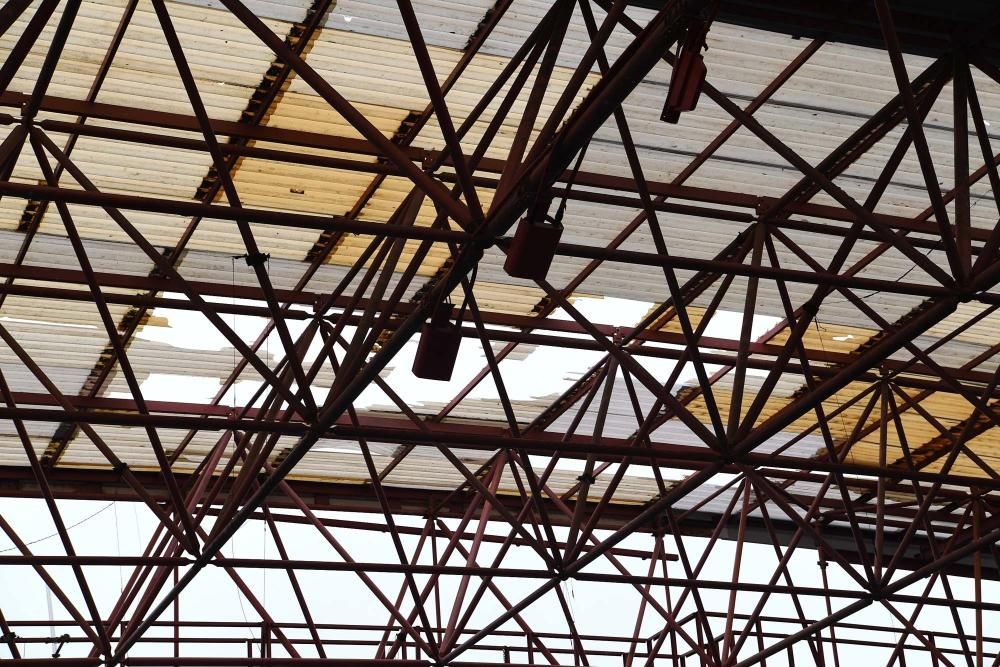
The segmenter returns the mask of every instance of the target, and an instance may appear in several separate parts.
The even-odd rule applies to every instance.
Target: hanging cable
[[[232,256],[232,274],[231,305],[233,306],[232,321],[231,327],[235,336],[236,333],[236,315],[235,311],[236,297],[236,260],[240,256]],[[237,351],[235,346],[233,346],[233,380],[231,384],[232,400],[232,408],[235,413],[237,402],[236,396],[237,392],[237,381],[236,377],[237,359]]]
[[[56,646],[56,641],[53,606],[51,591],[47,584],[45,587],[48,618],[50,625],[50,641],[53,657],[55,657],[57,651]]]
[[[563,229],[562,222],[570,193],[587,151],[589,144],[581,149],[575,165],[570,173],[559,207],[554,216],[549,216],[548,211],[553,198],[551,193],[539,194],[523,218],[519,222],[513,239],[508,247],[504,269],[510,276],[535,280],[544,280],[555,256]]]
[[[555,222],[561,224],[567,205],[570,194],[590,144],[589,141],[581,150],[576,162],[571,172],[559,207],[554,218]]]
[[[242,616],[244,620],[249,639],[255,639],[243,602],[243,595],[234,582],[234,587]],[[235,536],[229,541],[230,551],[230,559],[235,558]]]
[[[66,530],[68,531],[89,521],[103,512],[112,507],[114,504],[113,502],[106,505],[100,509],[71,525],[67,526]],[[57,532],[32,540],[25,543],[25,546],[30,546],[59,536],[59,532]],[[18,547],[15,546],[0,550],[0,553],[4,553],[16,550]]]
[[[116,553],[119,558],[121,557],[121,545],[119,525],[118,506],[116,501],[112,501],[114,512],[115,535],[116,547]],[[120,594],[124,591],[123,567],[119,564],[118,569],[120,588]]]

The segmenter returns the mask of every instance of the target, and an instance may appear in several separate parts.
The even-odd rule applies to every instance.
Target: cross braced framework
[[[0,645],[12,665],[742,665],[775,664],[998,665],[1000,499],[1000,159],[991,122],[1000,110],[1000,13],[987,2],[858,1],[845,11],[815,2],[716,0],[413,3],[409,0],[7,0],[0,14],[0,533]],[[562,224],[550,269],[521,279],[516,225],[549,216]],[[688,43],[707,29],[706,77],[696,108],[660,115],[671,86],[684,82]],[[417,378],[422,347],[445,319],[460,345],[446,381]]]

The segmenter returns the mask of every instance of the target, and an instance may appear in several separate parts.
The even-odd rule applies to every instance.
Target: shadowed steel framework
[[[990,2],[858,1],[380,0],[5,0],[0,21],[0,496],[42,502],[59,547],[36,549],[19,524],[0,515],[0,570],[39,578],[60,609],[59,620],[26,616],[19,602],[0,594],[0,651],[11,665],[666,665],[841,664],[864,650],[874,664],[1000,665],[1000,600],[989,596],[1000,574],[1000,289],[1000,178],[994,121],[1000,118],[1000,11]],[[73,500],[132,503],[155,528],[141,553],[84,550],[62,515]],[[562,223],[550,268],[520,279],[503,270],[519,220],[547,215]],[[212,570],[226,573],[258,621],[188,619],[184,595]],[[463,340],[450,381],[419,380],[408,369],[432,312]],[[678,50],[705,31],[705,80],[673,118],[660,120]],[[347,594],[329,619],[305,580],[350,580],[385,622],[353,622]],[[574,612],[571,584],[579,597],[617,589],[612,632]],[[267,531],[271,558],[229,550],[237,531],[252,524]],[[278,611],[244,577],[263,569],[292,593]],[[111,599],[92,585],[95,570],[122,567],[128,579]],[[309,529],[325,550],[303,549],[289,533]],[[893,627],[874,627],[862,614],[876,607]],[[379,547],[358,553],[358,535]]]

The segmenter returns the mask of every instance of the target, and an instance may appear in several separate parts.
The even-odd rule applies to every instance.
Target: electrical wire
[[[243,602],[243,594],[234,583],[234,588],[242,615],[245,622],[248,635],[251,640],[255,640]],[[235,537],[229,542],[230,550],[230,558],[235,558]]]
[[[244,596],[242,591],[234,585],[236,595],[240,610],[246,626],[248,636],[251,640],[255,639],[243,601]],[[231,302],[235,307],[236,301],[236,260],[242,256],[232,256],[232,293]],[[235,411],[237,404],[237,382],[235,377],[231,388],[232,394],[232,407]],[[238,364],[237,348],[233,345],[233,373],[235,374]],[[235,558],[235,536],[229,541],[230,553],[230,558]],[[235,336],[237,329],[237,317],[234,309],[232,320],[232,329]],[[265,364],[269,356],[268,338],[265,338]],[[268,255],[266,271],[269,275],[270,258]]]
[[[236,262],[237,256],[232,256],[232,289],[231,304],[234,308],[232,318],[232,332],[236,336],[237,324],[235,308],[236,300]],[[234,377],[231,388],[232,394],[232,407],[235,412],[237,401],[236,395],[237,393],[237,379]],[[233,372],[235,373],[237,365],[237,351],[235,346],[233,346]]]
[[[116,552],[118,557],[121,557],[121,545],[119,525],[118,506],[116,501],[112,501],[114,508],[115,535],[116,547]],[[123,566],[119,565],[118,569],[120,588],[120,592],[124,592]]]
[[[843,429],[845,433],[850,433],[845,418],[843,410],[843,404],[838,397],[836,391],[830,397],[837,406],[836,410]],[[827,352],[823,338],[823,332],[828,331],[821,326],[818,318],[813,320],[817,333],[818,341],[822,352],[825,354]],[[853,447],[851,447],[848,451],[849,461],[854,464]],[[838,453],[835,449],[829,453],[834,457],[838,457]],[[835,447],[837,443],[833,443]]]
[[[893,281],[898,283],[907,277],[911,272],[917,268],[916,264],[910,267]],[[943,244],[940,240],[923,253],[926,258],[934,251],[939,249]],[[883,290],[877,290],[864,295],[857,295],[860,300],[866,300],[883,292]],[[845,298],[836,300],[828,300],[824,303],[832,304],[848,302],[850,300]],[[976,198],[970,205],[970,212],[979,203],[980,199]]]
[[[100,514],[113,506],[115,502],[111,502],[106,505],[92,514],[67,527],[67,531],[79,526]],[[58,532],[24,543],[27,547],[58,536]],[[4,553],[16,550],[18,546],[14,546],[0,550],[0,553]]]
[[[891,281],[898,284],[917,268],[917,263],[913,265],[896,278]],[[885,290],[876,290],[863,295],[856,295],[858,299],[865,301],[870,298],[881,294]],[[846,303],[851,300],[845,297],[840,299],[826,299],[823,304],[833,304]],[[930,254],[939,248],[941,242],[939,241],[933,246],[929,248],[923,253],[925,257],[929,257]]]

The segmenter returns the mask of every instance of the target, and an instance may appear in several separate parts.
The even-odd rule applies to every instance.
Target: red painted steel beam
[[[401,564],[377,562],[352,562],[233,558],[227,558],[223,561],[213,562],[214,566],[247,569],[281,569],[291,568],[299,571],[433,574],[454,576],[459,575],[521,579],[548,579],[552,574],[540,569],[454,565]],[[701,589],[763,593],[794,594],[814,597],[830,595],[836,598],[857,599],[866,597],[868,592],[850,589],[830,589],[798,585],[793,586],[735,580],[691,579],[680,577],[667,577],[593,572],[572,574],[570,578],[585,582],[612,583],[631,583],[693,587]],[[0,565],[44,565],[55,566],[75,564],[92,567],[132,566],[142,564],[177,566],[190,566],[194,561],[189,558],[170,558],[111,556],[46,556],[16,557],[0,555]],[[1000,602],[984,601],[946,601],[936,598],[929,598],[926,603],[935,606],[951,606],[1000,612]],[[920,597],[901,595],[886,596],[886,600],[912,601]],[[1000,531],[992,531],[991,536],[1000,535]]]
[[[561,255],[595,259],[638,266],[647,266],[696,271],[707,271],[856,290],[896,293],[904,297],[943,297],[951,294],[950,290],[930,284],[909,283],[828,273],[748,265],[736,262],[678,257],[666,257],[655,253],[618,250],[575,244],[559,244],[557,251]],[[87,284],[82,272],[69,269],[0,263],[0,276],[50,282],[64,282],[83,285]],[[150,291],[180,291],[182,287],[169,279],[102,273],[95,273],[101,286]],[[205,296],[221,296],[264,301],[264,293],[257,287],[199,281],[185,281]],[[275,295],[288,303],[315,306],[324,301],[323,295],[297,290],[275,289]],[[984,291],[971,295],[970,300],[991,304],[1000,303],[1000,294]],[[387,236],[418,238],[424,236],[423,232],[408,233],[392,230]],[[417,306],[401,303],[394,312],[408,314]],[[340,297],[329,303],[334,307],[348,303],[348,297]],[[27,286],[0,286],[0,292],[19,288],[27,292]],[[485,311],[483,316],[496,318],[496,314]],[[413,227],[412,230],[442,231]],[[508,244],[505,238],[500,244]]]
[[[651,195],[765,212],[778,208],[788,213],[850,222],[857,217],[842,207],[799,201],[788,201],[749,193],[696,187],[650,180],[647,184]],[[333,135],[215,120],[210,121],[217,134],[274,143],[305,147],[363,156],[382,157],[377,148],[363,140]],[[72,113],[96,118],[163,128],[201,132],[196,118],[190,116],[122,106],[83,102],[66,98],[46,97],[42,108],[63,113]],[[204,152],[207,147],[203,140],[124,129],[87,125],[52,119],[39,121],[40,127],[57,132],[76,133],[126,141],[176,147]],[[299,152],[234,145],[221,145],[219,149],[235,155],[244,155],[304,164],[316,164],[336,168],[396,174],[395,170],[377,162],[352,160],[344,162],[342,157],[305,154]],[[616,193],[637,191],[636,181],[629,177],[581,171],[573,178],[576,185],[610,190]],[[935,225],[896,215],[874,214],[873,218],[891,227],[934,235],[938,233]],[[404,147],[413,162],[447,162],[440,151],[409,147]],[[483,158],[477,164],[477,171],[494,174],[503,172],[504,161],[492,158]],[[27,96],[9,92],[0,95],[0,106],[19,107]],[[972,241],[986,241],[989,237],[988,230],[972,229]],[[598,195],[577,189],[568,195],[572,198],[592,199]],[[0,117],[0,123],[13,123],[18,121],[13,115],[5,114]],[[482,179],[476,182],[482,186],[495,187],[496,180]],[[556,174],[556,182],[565,182],[571,176],[567,173]],[[619,205],[638,206],[638,200],[629,200]]]
[[[104,500],[133,500],[133,496],[110,471],[82,470],[55,468],[50,472],[54,493],[61,498]],[[296,480],[290,482],[308,505],[317,510],[373,513],[380,511],[370,493],[355,484],[320,483]],[[392,507],[395,513],[422,515],[431,507],[440,516],[460,516],[465,510],[468,500],[461,496],[448,499],[443,492],[431,492],[414,489],[386,487]],[[0,468],[0,494],[15,497],[32,497],[38,493],[31,488],[30,473],[18,468]],[[629,505],[612,505],[602,517],[600,530],[613,530],[642,510],[641,506]],[[706,530],[702,521],[689,517],[683,523],[685,534],[704,535]],[[136,471],[153,492],[158,482],[155,475]],[[339,529],[361,529],[357,520],[345,525],[334,519],[330,525]],[[903,566],[912,569],[920,568],[924,563],[904,559]],[[840,549],[849,549],[850,537],[842,537]],[[284,508],[285,504],[280,497],[272,500],[272,506]],[[827,534],[832,538],[840,530],[832,527]],[[766,539],[763,533],[755,532],[754,540]],[[954,572],[965,576],[969,572],[959,567]],[[855,557],[848,551],[843,551],[843,555],[850,560]],[[287,520],[296,519],[283,514],[274,516]],[[371,526],[376,530],[385,530],[384,524]],[[516,502],[508,496],[500,496],[506,502]],[[626,551],[621,556],[640,556]],[[955,495],[945,491],[944,496]]]
[[[655,447],[645,456],[647,460],[668,461],[677,461],[682,466],[686,464],[703,472],[708,471],[735,471],[734,465],[745,463],[752,465],[773,465],[773,469],[761,472],[771,477],[788,480],[793,479],[807,481],[818,481],[824,478],[824,473],[829,472],[839,474],[864,474],[879,479],[880,490],[886,489],[884,480],[891,475],[895,475],[894,480],[905,489],[902,481],[918,480],[938,483],[945,480],[958,482],[972,489],[978,489],[991,484],[996,481],[988,479],[984,481],[974,478],[964,479],[956,476],[944,475],[932,477],[932,473],[915,473],[887,471],[877,466],[866,468],[855,465],[834,462],[814,461],[809,462],[809,468],[804,470],[802,461],[798,459],[766,456],[749,451],[738,453],[734,456],[732,461],[720,461],[709,452],[700,448],[688,448],[692,449],[702,449],[703,459],[697,460],[688,457],[691,453],[681,449],[671,449],[670,456],[675,458],[669,458],[665,455],[660,459],[661,452]],[[414,432],[398,436],[402,442],[418,442],[422,444],[429,444],[433,441],[434,446],[438,446],[443,442],[447,442],[448,437],[453,437],[456,444],[460,444],[466,439],[474,441],[474,448],[489,450],[496,448],[507,448],[513,450],[528,447],[537,447],[543,453],[551,453],[556,452],[561,454],[565,451],[573,451],[579,455],[606,457],[611,460],[619,460],[614,457],[630,460],[641,455],[632,447],[624,446],[619,450],[611,450],[615,443],[604,440],[600,443],[591,442],[573,442],[571,437],[569,442],[547,443],[540,440],[511,438],[509,434],[501,432],[500,434],[492,436],[481,432],[469,434],[472,429],[464,425],[458,425],[458,429],[451,431],[447,430],[453,425],[445,424],[435,431],[427,433],[428,429],[418,429],[419,424],[406,424],[405,429]],[[835,356],[829,358],[832,363],[841,363],[844,369],[825,369],[816,373],[819,376],[827,377],[826,381],[821,384],[819,389],[795,401],[794,410],[783,410],[774,418],[763,423],[763,436],[760,431],[750,433],[750,439],[741,443],[747,451],[755,444],[754,437],[759,440],[782,430],[782,422],[787,419],[793,419],[795,412],[807,411],[818,406],[824,395],[829,389],[850,381],[860,379],[869,379],[873,366],[884,361],[884,349],[880,349],[879,354],[871,354],[863,351],[858,358],[845,360]],[[377,427],[373,430],[364,430],[350,420],[344,421],[343,415],[337,416],[336,411],[331,409],[320,425],[314,428],[307,427],[296,419],[291,419],[287,423],[274,418],[275,415],[271,415],[266,423],[258,423],[254,427],[255,421],[227,419],[229,415],[220,414],[206,418],[195,418],[196,421],[182,423],[214,424],[213,428],[230,429],[235,425],[245,429],[276,427],[291,429],[301,429],[295,433],[305,435],[309,438],[314,438],[332,432],[336,437],[353,438],[385,435],[394,430],[395,426],[385,427]],[[125,413],[90,413],[82,412],[73,416],[83,420],[92,418],[97,419],[147,419],[164,417],[175,420],[174,424],[182,424],[181,419],[190,419],[191,415],[156,415],[146,416],[137,414],[134,405]],[[732,342],[727,341],[719,343],[727,350],[739,352],[743,358],[751,352],[756,355],[768,355],[780,357],[782,351],[771,348],[775,346],[761,346],[756,348],[745,341],[743,345],[734,350]],[[946,313],[946,306],[951,304],[963,295],[951,295],[940,291],[934,294],[925,295],[940,299],[944,305],[933,307],[928,311],[934,316],[925,318],[928,314],[927,312],[920,314],[917,319],[933,319]],[[951,552],[943,554],[939,559],[926,564],[917,572],[923,576],[939,567],[950,567],[951,563],[946,559],[962,558],[971,552]],[[906,512],[901,512],[897,515],[883,513],[884,503],[880,501],[877,510],[876,525],[879,529],[896,525],[893,521],[896,516],[901,517],[907,516]],[[647,516],[651,508],[633,508],[631,516],[625,520],[628,528],[638,530],[644,530],[647,526],[637,519]],[[534,165],[529,164],[528,175],[535,175],[537,181],[543,184],[547,181],[551,181],[555,176],[548,172],[549,167],[540,162]],[[644,259],[640,254],[632,255],[620,254],[615,256],[621,261],[626,261],[633,264],[640,264],[653,261],[648,258]],[[519,340],[525,341],[536,340],[553,344],[564,344],[568,339],[555,336],[544,336],[534,339],[522,336]],[[978,284],[982,286],[989,286],[990,290],[997,277],[997,272],[992,269],[982,276]],[[816,283],[828,287],[835,281],[839,279],[835,276],[824,276],[821,272],[813,275],[814,280],[827,281]],[[408,326],[412,331],[412,324],[419,316],[420,310],[410,312],[411,317],[402,324],[404,333],[398,336],[405,340],[405,334]],[[887,348],[891,351],[895,342],[894,337],[903,332],[897,332],[887,337],[893,342],[887,345],[885,340],[874,341],[872,347],[877,348]],[[511,209],[498,220],[493,221],[498,229],[513,220],[512,216],[516,207]],[[982,535],[978,533],[976,542],[973,546],[978,569],[981,560]],[[601,543],[599,548],[589,552],[583,561],[588,562],[592,560],[605,550],[613,548]],[[621,183],[591,175],[587,178],[600,178],[600,182],[605,184],[600,187],[618,187],[625,188],[627,183]],[[453,273],[460,273],[470,265],[468,261],[469,256],[460,255],[458,264]],[[832,617],[817,622],[805,630],[815,631],[835,621],[830,621]],[[771,592],[795,593],[796,590],[809,590],[796,587],[785,589],[771,587],[764,590]],[[366,305],[381,312],[387,310],[395,310],[393,306],[375,303]],[[880,599],[889,599],[880,591],[862,600],[864,602]],[[886,285],[885,287],[898,293],[910,288],[906,285]],[[734,273],[739,270],[735,267],[725,267],[720,265],[713,268],[724,273]],[[585,127],[588,123],[587,113],[592,113],[592,107],[588,110],[586,102],[581,113],[584,118],[583,124]],[[592,96],[601,103],[609,101],[601,97],[607,91],[599,90]],[[788,273],[767,276],[774,279],[795,279]],[[251,507],[248,513],[244,512],[239,518],[244,519],[258,516]],[[741,534],[747,522],[746,516],[748,507],[745,507],[740,527]],[[476,245],[486,245],[490,242],[487,237],[480,238],[476,237]],[[533,326],[538,322],[533,318],[525,318],[524,326]],[[568,134],[572,139],[575,128],[571,127],[569,132],[558,136],[558,140],[562,139]],[[718,355],[714,359],[725,360],[729,365],[733,362],[732,358]],[[185,410],[189,407],[176,404],[171,404],[168,408]],[[668,495],[672,498],[680,497],[681,493],[674,493],[672,489],[670,494],[664,494],[664,498]],[[394,496],[387,501],[391,507],[396,507],[390,503],[398,502],[398,497]],[[594,331],[599,335],[607,335],[603,329],[595,327]],[[975,378],[975,382],[983,379],[983,375],[969,375],[968,378]],[[616,507],[611,510],[613,516],[618,517],[623,515],[616,513],[621,509]],[[801,639],[808,638],[809,634],[796,633],[795,637]],[[941,369],[927,368],[921,368],[929,374]],[[561,331],[556,323],[549,324],[553,331]],[[582,138],[589,138],[589,133],[585,130],[580,130]],[[645,264],[647,265],[658,266],[663,265],[664,260],[660,257],[657,264]],[[502,212],[508,203],[502,201],[498,204]],[[857,508],[844,507],[844,511],[853,513]],[[369,503],[374,502],[369,491],[366,498]],[[566,161],[571,157],[573,152],[567,149]],[[789,371],[800,368],[789,365],[785,369]],[[351,398],[347,397],[341,406],[349,404]],[[450,275],[446,278],[452,281],[451,287],[454,286],[454,277]],[[588,248],[576,250],[576,252],[591,252]],[[620,534],[612,536],[611,541],[620,539]],[[64,405],[63,418],[73,411],[66,411]],[[36,95],[35,104],[44,99]],[[914,335],[914,331],[904,330],[907,335]],[[728,620],[730,621],[736,616],[730,612]],[[395,338],[390,340],[391,345],[399,342]],[[816,357],[827,354],[823,351],[819,351]],[[497,333],[495,338],[502,339],[503,334]],[[783,465],[789,469],[781,470],[776,468]],[[913,225],[912,220],[901,224]],[[23,416],[30,413],[22,412],[16,414]],[[43,292],[36,292],[34,296],[41,296]],[[707,481],[707,477],[701,476],[701,481]],[[951,606],[958,606],[958,603],[952,601]],[[102,403],[107,408],[113,404]],[[9,405],[8,410],[18,410]],[[442,293],[447,288],[441,288],[438,292]],[[802,359],[803,369],[807,360]],[[636,183],[632,182],[630,187],[636,187]],[[749,271],[757,271],[758,269],[752,267]],[[652,506],[660,505],[663,499]],[[462,241],[469,241],[468,237],[464,237]],[[808,282],[805,277],[800,277],[803,281]],[[614,95],[610,101],[614,105]],[[859,488],[867,485],[859,483]],[[256,502],[261,499],[256,498],[251,502]],[[241,660],[241,664],[246,664],[246,660]],[[887,228],[893,228],[892,225],[887,224]],[[611,197],[611,195],[600,195],[604,197]],[[496,573],[496,569],[487,571]],[[41,415],[40,411],[32,414]],[[475,257],[474,250],[470,256]],[[505,498],[504,503],[511,502]],[[626,446],[631,443],[625,440]],[[226,417],[226,419],[218,419],[218,417]],[[927,476],[919,478],[919,474]],[[540,572],[534,576],[542,576]],[[695,583],[691,583],[692,587],[696,587]],[[589,450],[581,449],[588,446]],[[93,415],[87,418],[83,415]],[[921,285],[917,289],[924,289]],[[920,328],[914,330],[919,333]],[[610,521],[618,520],[622,519],[610,519]],[[868,519],[864,520],[868,526]],[[622,578],[615,578],[616,582]],[[740,269],[745,272],[749,269]],[[994,298],[988,295],[987,299]],[[295,415],[286,415],[293,418]],[[327,428],[334,429],[328,432]],[[725,192],[720,196],[725,197]],[[199,409],[210,409],[208,408],[195,408]],[[494,436],[497,440],[491,440]],[[197,564],[202,565],[201,560]],[[981,575],[981,573],[977,571],[977,575]],[[915,483],[912,488],[916,489]],[[291,468],[290,464],[286,470]],[[573,524],[578,525],[579,521]],[[578,121],[578,117],[573,117]],[[626,205],[623,201],[621,205]],[[938,307],[938,311],[933,310]],[[147,627],[152,625],[147,623]],[[853,221],[852,217],[849,221]],[[708,456],[704,456],[707,452]],[[516,612],[516,608],[512,611]]]
[[[628,458],[688,469],[701,469],[719,462],[716,455],[704,447],[655,442],[649,447],[638,447],[630,440],[603,438],[599,444],[586,434],[569,437],[556,433],[538,433],[528,437],[513,438],[500,426],[438,423],[421,428],[406,420],[372,416],[358,416],[363,420],[356,426],[345,415],[324,432],[324,437],[348,441],[363,438],[377,441],[426,446],[444,445],[490,452],[499,449],[517,449],[540,455],[559,455],[572,458],[596,455],[602,460],[613,462]],[[16,418],[40,422],[78,421],[84,423],[129,426],[151,425],[158,428],[197,429],[211,431],[236,430],[301,436],[308,432],[308,425],[300,421],[269,421],[239,420],[219,414],[224,408],[205,406],[201,408],[207,416],[160,414],[145,415],[121,410],[128,402],[121,399],[103,399],[95,405],[114,408],[114,412],[101,410],[72,412],[40,408],[0,407],[0,418]],[[940,482],[1000,489],[1000,481],[986,478],[913,471],[903,468],[882,469],[878,466],[855,463],[833,463],[819,459],[772,455],[748,452],[735,458],[731,466],[737,463],[818,473],[829,472],[929,482]],[[181,405],[168,403],[161,406],[166,409],[178,409]],[[155,410],[159,405],[151,401],[150,409]]]
[[[0,182],[0,195],[10,195],[33,199],[55,201],[74,204],[186,216],[198,216],[214,219],[234,221],[241,219],[250,219],[259,223],[323,230],[337,230],[352,233],[362,233],[401,238],[424,239],[443,242],[463,242],[469,238],[466,233],[425,227],[409,227],[405,229],[392,229],[388,224],[357,221],[340,216],[328,216],[249,208],[236,208],[220,204],[204,204],[188,201],[102,192],[96,192],[10,182]]]
[[[676,3],[655,17],[641,37],[637,39],[607,75],[587,96],[547,151],[545,161],[532,165],[508,201],[496,202],[484,228],[476,231],[483,238],[462,251],[445,280],[429,293],[421,311],[408,318],[401,328],[389,338],[354,380],[343,387],[341,395],[327,404],[316,425],[289,453],[275,471],[263,481],[259,489],[211,543],[207,545],[198,563],[187,571],[177,587],[168,593],[138,628],[137,636],[162,612],[248,517],[301,459],[328,425],[339,418],[358,394],[370,383],[373,375],[381,371],[423,321],[426,311],[444,295],[456,286],[460,278],[479,258],[482,246],[498,232],[506,231],[533,200],[539,190],[552,184],[555,175],[563,171],[575,155],[609,116],[613,106],[620,103],[657,62],[663,49],[679,36],[686,21],[682,3]],[[111,662],[117,662],[135,641],[125,640]],[[237,7],[231,0],[222,0],[229,8]],[[268,43],[278,54],[280,45]]]
[[[599,344],[584,338],[557,335],[586,333],[576,322],[488,312],[480,315],[484,324],[505,328],[480,331],[470,326],[461,327],[462,337],[477,338],[485,334],[491,341],[505,341],[583,350],[601,350]],[[643,330],[605,325],[593,325],[604,335],[627,335],[630,339],[680,346],[676,348],[638,347],[630,351],[631,356],[682,359],[687,341],[683,335],[671,332]],[[890,360],[883,365],[884,370],[905,374],[898,377],[899,386],[952,393],[960,390],[951,383],[935,379],[942,370],[919,363]],[[24,285],[0,286],[0,292],[56,300],[89,301],[89,294],[82,290]],[[200,311],[197,305],[183,299],[107,293],[106,302],[133,305],[148,305],[179,310]],[[744,353],[736,340],[708,337],[702,337],[699,346],[705,361],[725,365],[733,363],[735,358],[724,353]],[[833,374],[836,366],[851,362],[853,355],[820,349],[808,351],[810,364],[826,364],[830,366],[811,366],[812,373],[823,378]],[[745,361],[751,368],[766,369],[771,367],[770,357],[779,357],[784,347],[766,343],[752,343],[745,350],[754,356]],[[969,383],[968,389],[989,386],[992,376],[989,372],[964,367],[946,370],[951,380]],[[175,286],[166,281],[108,275],[108,286],[142,289],[145,283],[152,289],[168,289]],[[213,306],[218,312],[267,317],[269,310],[261,306],[218,303]],[[77,272],[29,267],[23,267],[13,272],[22,277],[35,274],[77,282]],[[205,295],[226,292],[226,285],[195,282],[195,288]],[[299,292],[288,302],[315,303],[322,295]],[[400,304],[397,310],[401,318],[387,321],[387,330],[394,330],[403,315],[413,311],[412,305]],[[313,317],[308,311],[289,310],[288,319],[309,320]],[[242,298],[253,299],[260,294],[253,288],[236,288]],[[356,324],[360,316],[329,315],[348,324]],[[803,373],[804,366],[791,362],[785,369],[790,374]],[[872,370],[858,378],[876,382],[881,376]],[[510,331],[506,327],[529,328],[553,333],[531,333],[524,331]],[[998,388],[986,395],[998,395]]]

